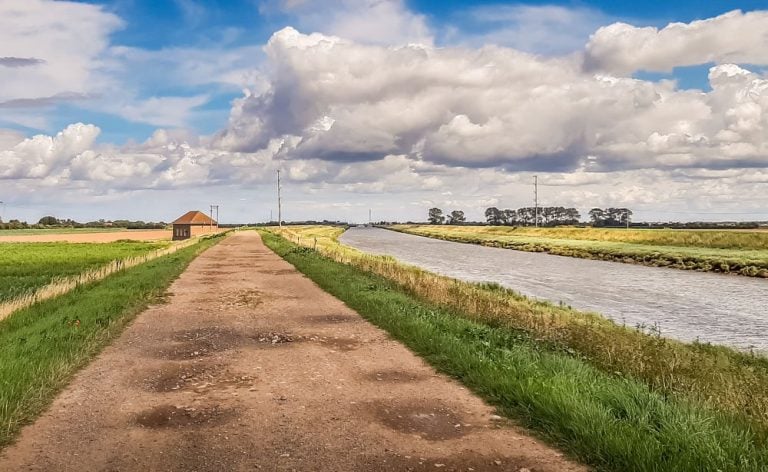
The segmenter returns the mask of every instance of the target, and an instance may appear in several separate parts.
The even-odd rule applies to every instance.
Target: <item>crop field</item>
[[[768,233],[759,231],[732,231],[640,230],[585,228],[540,228],[488,226],[409,225],[396,225],[389,228],[406,233],[439,239],[533,252],[544,252],[564,256],[711,272],[729,273],[748,276],[768,277]]]
[[[0,243],[0,302],[15,298],[50,283],[56,279],[79,274],[89,269],[95,268],[114,260],[140,255],[167,246],[168,242],[120,242],[118,243],[90,244],[86,243]]]

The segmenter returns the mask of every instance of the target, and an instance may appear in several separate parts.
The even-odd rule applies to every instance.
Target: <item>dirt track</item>
[[[172,286],[169,303],[147,309],[111,347],[80,373],[37,422],[24,430],[18,442],[0,455],[0,470],[87,471],[215,471],[250,470],[345,471],[401,470],[548,471],[584,470],[504,421],[493,417],[493,411],[457,383],[432,371],[425,363],[321,289],[263,246],[256,232],[235,234],[200,256]]]
[[[172,236],[172,231],[168,230],[131,230],[111,232],[97,232],[89,233],[85,232],[65,233],[57,233],[52,229],[50,234],[30,234],[4,235],[0,234],[0,243],[5,242],[62,242],[85,243],[103,243],[114,242],[120,240],[134,240],[138,241],[163,240],[170,240]]]

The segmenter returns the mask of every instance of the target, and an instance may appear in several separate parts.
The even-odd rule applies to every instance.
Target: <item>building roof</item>
[[[200,211],[189,211],[179,218],[172,223],[175,224],[203,225],[217,225],[216,221],[211,219],[211,218]]]

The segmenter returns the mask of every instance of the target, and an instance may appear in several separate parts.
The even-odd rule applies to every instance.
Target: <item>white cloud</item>
[[[321,2],[301,0],[278,0],[261,2],[261,12],[270,12],[276,10],[292,15],[295,19],[297,27],[306,31],[323,33],[369,44],[405,44],[409,43],[432,44],[433,35],[423,15],[415,13],[408,9],[403,0],[326,0]]]
[[[667,167],[763,166],[768,150],[768,79],[734,65],[716,66],[710,73],[712,92],[677,90],[672,82],[653,82],[585,73],[574,57],[545,59],[507,48],[438,48],[414,45],[395,47],[364,45],[336,37],[317,34],[304,35],[289,27],[273,35],[265,49],[270,62],[269,85],[263,93],[250,93],[235,102],[227,129],[214,140],[215,145],[235,151],[252,151],[277,138],[287,144],[280,155],[292,159],[316,158],[342,162],[376,160],[392,155],[404,155],[441,164],[475,167],[501,167],[511,170],[572,170],[587,166],[590,171]]]
[[[110,34],[124,24],[120,19],[100,6],[66,1],[54,2],[43,0],[4,0],[0,5],[0,57],[23,58],[28,60],[25,67],[0,67],[0,77],[3,85],[0,89],[0,102],[18,99],[32,99],[55,96],[64,93],[77,93],[86,94],[92,90],[101,53],[108,47]]]
[[[493,44],[510,47],[527,52],[551,55],[569,53],[582,50],[591,33],[601,26],[613,22],[610,17],[598,10],[584,7],[566,7],[558,5],[537,5],[518,4],[514,5],[487,5],[471,9],[467,12],[463,12],[460,21],[470,21],[480,33],[469,33],[458,30],[447,36],[450,41],[476,45]]]
[[[639,70],[667,72],[676,67],[711,63],[768,64],[768,11],[755,11],[746,13],[736,10],[716,17],[687,23],[672,23],[661,29],[650,27],[637,27],[624,23],[615,23],[599,29],[592,36],[586,47],[586,63],[589,68],[619,74],[628,74]]]

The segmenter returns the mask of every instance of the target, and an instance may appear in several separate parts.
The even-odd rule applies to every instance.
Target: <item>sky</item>
[[[482,220],[485,207],[516,208],[533,205],[533,176],[538,176],[540,205],[578,207],[584,217],[592,207],[631,207],[637,221],[768,220],[768,0],[647,2],[618,0],[548,1],[384,0],[119,0],[105,1],[0,0],[0,202],[0,217],[35,221],[45,215],[81,220],[108,219],[172,220],[186,211],[220,205],[221,222],[260,222],[277,215],[276,172],[282,170],[284,219],[367,221],[369,208],[375,220],[425,220],[429,207],[463,211],[470,220]]]

